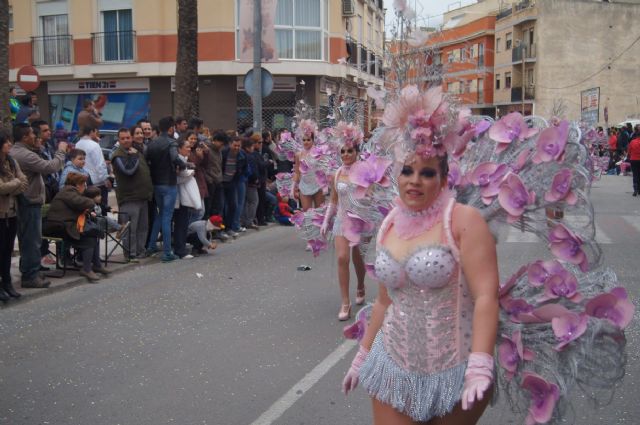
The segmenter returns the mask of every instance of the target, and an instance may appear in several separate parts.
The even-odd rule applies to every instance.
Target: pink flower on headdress
[[[542,424],[547,422],[551,419],[555,405],[560,397],[559,385],[549,382],[540,376],[530,371],[524,371],[521,386],[522,388],[530,392],[531,400],[529,408],[529,413],[526,419],[526,425]]]
[[[298,128],[301,134],[301,138],[303,136],[309,137],[308,136],[314,135],[316,134],[318,129],[317,125],[314,120],[308,119],[304,119],[300,121],[299,126]]]
[[[506,372],[506,376],[507,380],[511,380],[515,374],[518,366],[521,361],[525,360],[529,361],[534,359],[534,353],[530,350],[523,347],[520,330],[515,330],[510,338],[505,335],[502,335],[502,340],[498,348],[498,360],[500,365]]]
[[[463,108],[459,112],[456,120],[448,131],[442,144],[446,146],[453,157],[458,158],[463,154],[470,140],[477,136],[487,129],[490,125],[488,121],[483,120],[474,124],[470,122],[471,110],[467,108]]]
[[[500,186],[498,196],[498,200],[503,209],[508,213],[508,222],[511,223],[517,221],[524,212],[525,208],[535,202],[535,192],[533,191],[528,192],[527,189],[521,179],[516,174],[510,173],[507,176]]]
[[[505,164],[498,164],[490,162],[486,162],[478,165],[472,173],[469,178],[470,183],[480,187],[480,193],[483,201],[487,206],[492,202],[494,197],[498,195],[501,183],[509,172],[509,167]]]
[[[361,199],[365,197],[367,189],[373,184],[377,183],[384,187],[388,187],[390,185],[390,181],[385,175],[387,168],[391,165],[392,161],[379,157],[372,153],[365,161],[359,161],[353,165],[349,174],[350,181],[358,186],[353,194],[356,199]]]
[[[503,151],[516,139],[523,141],[537,134],[538,129],[534,128],[529,128],[521,114],[517,112],[512,112],[503,117],[492,126],[489,130],[489,137],[498,143],[495,150],[497,154]]]
[[[355,214],[348,212],[344,218],[342,224],[342,228],[345,238],[349,241],[349,245],[352,247],[358,245],[360,242],[362,235],[368,233],[372,231],[374,226],[373,224],[362,219],[362,218]]]
[[[332,137],[339,139],[339,144],[344,145],[350,147],[357,145],[362,142],[364,136],[361,129],[352,123],[348,123],[344,121],[340,121],[332,130]]]
[[[565,200],[570,205],[574,205],[577,201],[576,195],[571,191],[572,173],[571,169],[561,169],[556,174],[553,179],[550,190],[546,192],[544,197],[547,202],[555,202]]]
[[[606,319],[616,326],[621,329],[625,329],[632,319],[635,309],[633,304],[629,299],[625,289],[621,287],[616,287],[608,293],[601,294],[589,300],[585,307],[585,312],[590,316],[602,319]]]
[[[560,351],[571,342],[583,335],[587,328],[588,317],[585,313],[579,314],[569,312],[559,317],[556,317],[551,320],[553,330],[556,338],[561,342],[554,347],[555,350]]]
[[[448,181],[448,185],[449,189],[453,189],[458,186],[462,184],[462,172],[460,168],[459,162],[455,160],[451,160],[449,164]]]
[[[576,235],[562,224],[559,224],[553,228],[549,234],[549,247],[552,253],[559,259],[579,266],[582,271],[586,272],[589,268],[587,256],[581,247],[583,243],[580,237]]]
[[[563,156],[568,137],[569,123],[566,121],[561,121],[558,126],[550,127],[545,129],[541,132],[536,144],[536,152],[531,161],[536,164],[553,161],[561,161]]]

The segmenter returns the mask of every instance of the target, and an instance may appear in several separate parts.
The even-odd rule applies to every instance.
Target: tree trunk
[[[0,0],[0,127],[4,127],[10,130],[11,124],[11,120],[9,104],[9,7],[8,0]]]
[[[197,68],[198,64],[198,48],[197,31],[198,27],[197,18],[197,0],[178,0],[178,42],[176,63],[175,84],[175,95],[174,112],[175,116],[181,116],[189,119],[199,115],[198,82],[198,72]]]

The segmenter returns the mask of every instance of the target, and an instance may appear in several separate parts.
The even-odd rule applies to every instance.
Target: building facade
[[[161,116],[172,115],[174,93],[173,82],[176,66],[177,32],[177,0],[9,0],[12,25],[10,31],[10,81],[16,81],[17,72],[24,65],[35,65],[42,82],[37,91],[42,114],[53,122],[61,121],[68,130],[78,128],[75,119],[84,98],[91,97],[102,110],[106,128],[115,128],[132,123],[145,116],[156,122]],[[359,99],[367,112],[366,88],[370,85],[383,86],[383,69],[384,21],[382,0],[279,0],[274,21],[279,62],[262,65],[274,76],[274,90],[263,102],[264,128],[289,127],[303,80],[305,101],[319,109],[330,103],[332,94]],[[212,128],[232,128],[253,123],[250,97],[244,92],[244,76],[253,64],[240,61],[239,18],[244,0],[198,1],[198,87],[201,118]]]

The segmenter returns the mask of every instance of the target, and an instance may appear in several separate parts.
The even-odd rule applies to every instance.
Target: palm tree
[[[11,119],[9,105],[9,7],[8,0],[0,0],[0,127],[4,127],[8,129],[11,127]]]
[[[197,38],[198,34],[197,5],[197,0],[178,0],[178,42],[176,63],[175,84],[175,92],[174,115],[191,118],[199,114],[198,83],[198,53]]]

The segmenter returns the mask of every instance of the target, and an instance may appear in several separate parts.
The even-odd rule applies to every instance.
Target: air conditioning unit
[[[354,16],[355,14],[355,7],[354,0],[342,0],[342,15],[346,17],[349,16]]]

